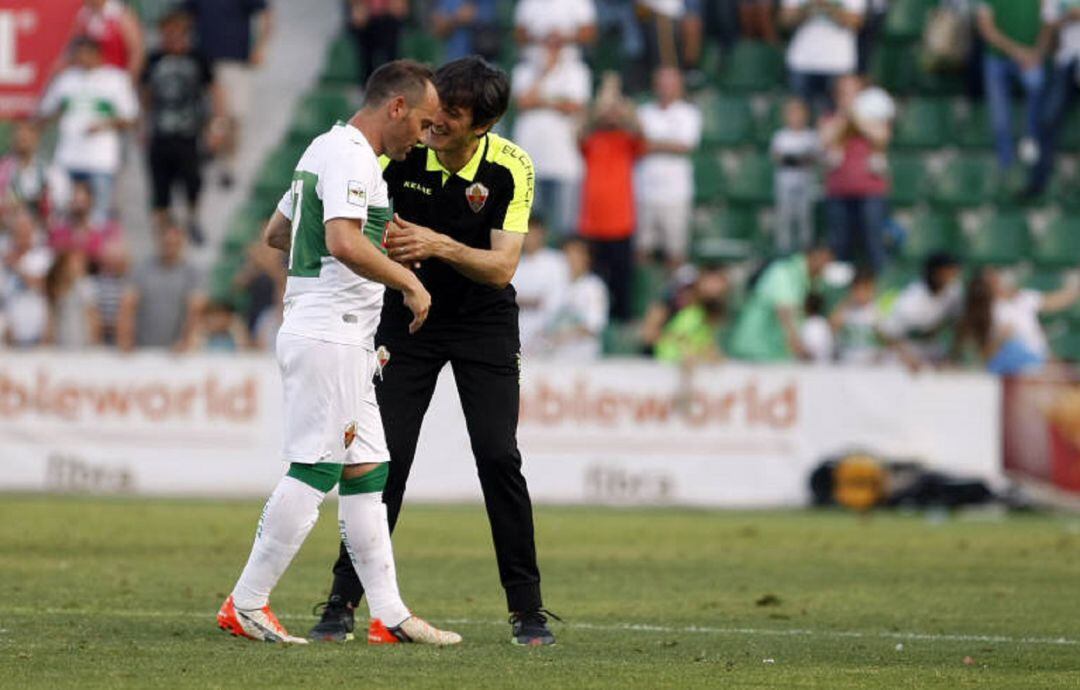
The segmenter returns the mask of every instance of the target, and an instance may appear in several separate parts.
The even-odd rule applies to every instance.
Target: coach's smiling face
[[[473,114],[471,108],[443,106],[439,108],[438,112],[430,129],[425,143],[430,148],[438,152],[447,151],[456,151],[468,147],[487,131],[488,127],[473,128]]]

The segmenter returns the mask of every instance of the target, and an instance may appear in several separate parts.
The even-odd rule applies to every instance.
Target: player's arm
[[[524,233],[499,230],[491,230],[491,249],[481,249],[468,246],[423,226],[407,222],[396,215],[394,219],[387,227],[386,244],[390,257],[395,261],[408,264],[434,258],[444,261],[473,281],[499,288],[507,287],[515,274],[522,251]]]
[[[325,223],[327,249],[337,259],[355,273],[365,278],[378,282],[403,293],[406,306],[415,314],[409,329],[410,333],[416,332],[426,319],[431,302],[431,297],[415,274],[403,266],[393,261],[376,248],[363,234],[362,220],[347,218],[332,218]]]
[[[268,246],[286,253],[290,252],[291,246],[291,221],[279,210],[275,210],[274,214],[268,222],[263,233],[263,240]]]

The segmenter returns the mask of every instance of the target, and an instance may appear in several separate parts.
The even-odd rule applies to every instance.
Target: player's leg
[[[492,533],[500,576],[514,624],[514,642],[521,644],[552,644],[556,640],[547,627],[544,615],[534,537],[532,506],[525,478],[521,471],[521,459],[516,440],[520,394],[519,346],[517,336],[487,337],[464,341],[456,345],[451,360],[481,484]]]
[[[372,621],[368,639],[369,643],[415,642],[440,645],[456,644],[462,639],[454,633],[440,631],[410,613],[399,593],[386,506],[381,500],[388,473],[389,456],[372,380],[375,370],[374,354],[366,361],[356,362],[354,371],[340,378],[339,386],[342,408],[346,410],[345,427],[346,464],[339,491],[339,522],[343,545],[366,593]]]

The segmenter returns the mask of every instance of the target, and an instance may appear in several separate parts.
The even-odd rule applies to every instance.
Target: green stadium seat
[[[873,82],[881,86],[895,96],[911,93],[915,86],[918,75],[918,67],[916,62],[912,57],[911,46],[883,43],[873,54],[870,60],[869,69]]]
[[[337,121],[344,121],[351,117],[354,109],[352,103],[346,94],[337,89],[321,89],[309,93],[302,98],[298,105],[290,126],[289,137],[292,144],[306,146],[312,138],[326,131]]]
[[[950,138],[949,131],[950,121],[949,114],[950,106],[947,100],[936,98],[918,98],[913,98],[901,110],[896,125],[892,145],[897,148],[915,148],[926,149],[942,147]]]
[[[781,98],[775,100],[769,104],[764,116],[757,118],[755,124],[755,132],[754,137],[757,144],[760,148],[767,150],[771,144],[772,139],[774,134],[783,127],[783,112],[785,100]]]
[[[1073,267],[1080,266],[1080,218],[1068,216],[1059,216],[1052,221],[1042,234],[1035,238],[1032,257],[1041,267]]]
[[[994,149],[994,140],[989,109],[986,102],[975,104],[968,113],[957,113],[953,123],[953,130],[955,134],[955,143],[964,149],[990,150]],[[1023,110],[1014,102],[1012,109],[1014,135],[1019,132],[1018,119]]]
[[[323,84],[344,86],[349,85],[355,86],[360,84],[360,76],[358,58],[354,43],[348,35],[341,35],[331,45],[324,63],[321,80]]]
[[[901,249],[900,257],[908,263],[917,266],[930,254],[943,251],[960,254],[964,243],[961,228],[955,218],[950,215],[936,212],[921,212],[913,218]]]
[[[699,102],[701,108],[703,125],[702,140],[705,147],[736,147],[753,142],[754,115],[749,100],[736,96],[705,95]]]
[[[783,56],[779,48],[764,42],[748,40],[741,40],[735,46],[730,58],[722,72],[719,84],[726,90],[741,92],[761,92],[775,89],[783,84],[784,72]]]
[[[1080,361],[1080,329],[1068,328],[1054,329],[1055,332],[1051,333],[1049,339],[1052,352],[1060,359],[1070,362],[1076,362]]]
[[[1063,125],[1058,137],[1058,142],[1059,150],[1073,150],[1080,149],[1080,109],[1070,107],[1070,111]]]
[[[1059,166],[1050,182],[1048,192],[1050,197],[1063,208],[1075,213],[1080,209],[1080,178],[1075,171],[1070,173]]]
[[[890,4],[884,27],[884,33],[887,38],[896,42],[913,41],[921,36],[927,13],[930,7],[934,4],[935,0],[893,0]]]
[[[978,264],[1013,264],[1029,256],[1031,248],[1031,238],[1027,221],[1023,214],[1015,212],[998,212],[989,217],[969,240],[966,254],[969,261]]]
[[[632,311],[634,319],[643,316],[651,302],[660,297],[663,291],[666,279],[665,272],[662,267],[649,264],[636,266],[634,271],[632,291]]]
[[[695,153],[693,158],[695,189],[695,204],[707,204],[716,203],[723,199],[724,187],[724,173],[720,159],[714,152],[703,150]]]
[[[773,188],[773,164],[767,155],[754,153],[742,157],[737,167],[737,174],[729,175],[727,183],[727,197],[730,202],[737,204],[758,206],[772,204],[774,199]]]
[[[443,46],[442,40],[427,31],[417,30],[410,30],[405,32],[402,38],[402,56],[426,63],[436,65],[442,62]]]
[[[747,259],[755,254],[755,250],[762,245],[762,238],[753,212],[745,209],[722,209],[705,215],[694,229],[691,253],[696,261],[726,261]]]
[[[891,185],[890,202],[895,206],[903,207],[916,205],[924,199],[926,186],[926,171],[921,158],[918,154],[902,153],[894,153],[889,156],[889,167],[891,179]]]
[[[612,323],[606,327],[602,333],[603,354],[610,356],[636,356],[641,354],[643,345],[637,324],[628,324]]]
[[[930,191],[930,198],[934,203],[954,207],[975,206],[992,201],[999,186],[996,162],[992,157],[985,155],[958,156],[948,163],[943,171],[932,180]]]

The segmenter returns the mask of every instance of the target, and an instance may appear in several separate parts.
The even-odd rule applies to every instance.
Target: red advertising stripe
[[[20,117],[32,113],[71,36],[75,15],[82,4],[81,0],[0,0],[0,118]]]

